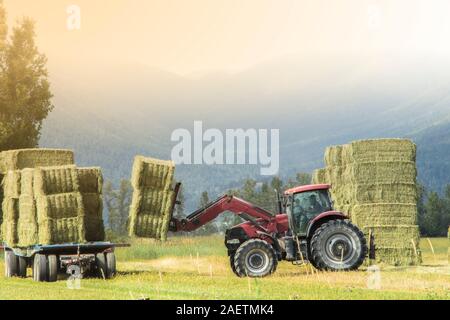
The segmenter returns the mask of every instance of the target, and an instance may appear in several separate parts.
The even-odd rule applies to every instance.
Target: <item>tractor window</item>
[[[329,195],[328,190],[317,190],[313,191],[305,192],[295,194],[293,198],[292,214],[293,224],[296,233],[302,234],[306,233],[306,229],[310,220],[321,213],[332,210],[332,206]]]

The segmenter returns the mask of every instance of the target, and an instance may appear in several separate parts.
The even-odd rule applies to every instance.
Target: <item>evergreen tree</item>
[[[193,233],[196,235],[210,235],[219,232],[218,225],[217,227],[216,221],[213,220],[198,229]],[[207,191],[203,191],[201,195],[199,201],[199,208],[203,208],[207,205],[209,204],[210,200],[209,201],[209,196]]]
[[[428,200],[425,205],[426,213],[423,220],[423,228],[426,236],[438,236],[442,235],[441,231],[443,227],[441,224],[442,217],[444,214],[444,204],[442,200],[436,192],[431,192],[428,197]],[[447,227],[444,228],[445,230]]]
[[[131,204],[132,188],[130,182],[126,179],[121,180],[119,189],[115,190],[111,182],[109,181],[106,182],[103,191],[106,208],[108,212],[108,222],[109,228],[114,234],[119,235],[126,235],[127,233],[129,210],[130,202]]]
[[[14,28],[9,43],[6,39],[6,33],[5,12],[1,2],[0,4],[0,66],[1,70],[0,83],[0,150],[36,147],[38,143],[43,121],[52,109],[51,100],[52,96],[46,66],[46,57],[38,52],[35,42],[35,29],[33,20],[25,18]]]
[[[296,178],[297,185],[300,186],[307,185],[311,184],[312,178],[311,174],[307,173],[297,173]]]

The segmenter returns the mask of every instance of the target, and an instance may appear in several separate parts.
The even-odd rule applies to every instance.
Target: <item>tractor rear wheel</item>
[[[240,277],[263,277],[273,273],[276,269],[278,261],[276,254],[272,246],[266,241],[259,239],[250,239],[243,243],[237,250],[234,256],[234,263],[235,273]]]
[[[230,266],[233,272],[234,273],[239,276],[237,273],[234,262],[235,260],[235,252],[232,252],[229,257],[230,262]]]
[[[364,235],[358,228],[347,220],[332,220],[320,226],[313,234],[310,245],[311,258],[311,262],[318,270],[343,271],[354,270],[358,268],[363,262],[367,253],[367,247]]]

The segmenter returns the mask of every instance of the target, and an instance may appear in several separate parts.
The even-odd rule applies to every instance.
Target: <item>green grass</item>
[[[79,290],[68,289],[64,278],[55,283],[37,283],[29,279],[7,279],[0,276],[0,299],[183,299],[450,299],[450,269],[447,258],[448,240],[444,238],[431,239],[435,252],[434,256],[426,239],[422,239],[421,244],[424,262],[422,266],[397,268],[386,266],[382,267],[381,276],[381,289],[369,289],[367,285],[369,274],[364,268],[358,271],[337,273],[315,271],[308,266],[295,266],[286,262],[281,262],[274,276],[261,279],[238,278],[231,272],[222,236],[194,238],[172,238],[166,243],[147,241],[136,241],[131,248],[119,248],[117,252],[119,274],[114,280],[83,279]],[[0,272],[3,273],[4,265],[1,261]]]

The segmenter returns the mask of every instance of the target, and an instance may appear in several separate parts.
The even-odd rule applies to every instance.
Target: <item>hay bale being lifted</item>
[[[172,205],[175,195],[172,188],[175,166],[172,161],[166,161],[150,158],[145,158],[138,155],[135,159],[132,172],[131,182],[134,189],[130,211],[130,219],[129,230],[130,236],[144,237],[165,240],[167,235],[170,219]]]
[[[70,165],[74,163],[74,156],[73,151],[69,150],[55,149],[23,149],[19,150],[13,150],[0,152],[0,172],[5,173],[9,170],[20,170],[26,168],[30,168],[54,166]]]

